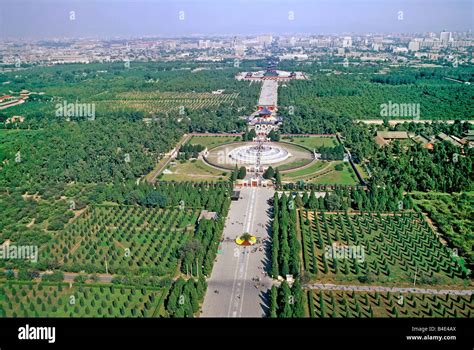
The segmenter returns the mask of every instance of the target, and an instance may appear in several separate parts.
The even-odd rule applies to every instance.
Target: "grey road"
[[[212,273],[208,281],[208,289],[204,301],[201,317],[262,317],[266,315],[268,306],[267,302],[272,280],[267,274],[270,263],[270,222],[271,208],[267,201],[273,197],[274,189],[260,188],[246,188],[241,191],[241,199],[232,203],[226,221],[223,237]],[[237,245],[234,240],[244,232],[248,232],[257,237],[259,243],[250,247],[242,247]]]

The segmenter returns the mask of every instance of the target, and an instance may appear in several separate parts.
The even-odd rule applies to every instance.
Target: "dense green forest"
[[[145,207],[176,208],[182,207],[199,209],[203,208],[217,213],[225,217],[229,204],[229,197],[230,186],[226,184],[161,183],[154,185],[143,183],[138,186],[134,181],[122,183],[83,184],[81,183],[68,185],[63,191],[55,194],[47,193],[25,196],[16,189],[12,188],[0,193],[0,208],[3,214],[0,220],[1,233],[0,244],[6,239],[11,239],[15,241],[22,240],[26,242],[34,242],[40,245],[49,240],[53,231],[61,230],[64,226],[73,216],[74,210],[81,210],[88,204],[114,203],[118,204],[137,205]]]
[[[14,188],[23,192],[43,194],[56,188],[63,188],[71,182],[96,183],[131,180],[136,180],[151,170],[164,152],[169,151],[176,143],[183,132],[169,121],[158,121],[148,125],[140,121],[132,121],[116,118],[104,118],[91,121],[78,122],[50,123],[49,127],[36,130],[0,130],[2,137],[0,148],[0,162],[2,162],[2,176],[0,180],[0,188]]]
[[[65,200],[36,200],[33,198],[23,198],[19,193],[12,193],[8,195],[0,193],[0,209],[2,213],[0,217],[0,244],[8,239],[22,245],[36,244],[40,245],[49,241],[51,237],[48,231],[53,232],[62,229],[74,215],[70,208],[70,204]]]
[[[424,135],[429,137],[438,135],[441,132],[449,135],[453,135],[462,138],[464,133],[473,127],[469,123],[457,121],[451,124],[447,124],[440,121],[430,123],[416,123],[412,122],[408,123],[401,123],[394,126],[390,128],[390,130],[399,131],[406,131],[414,133],[418,135]]]
[[[280,200],[276,192],[273,199],[274,207],[274,215],[272,227],[271,275],[275,278],[278,276],[284,276],[291,274],[296,277],[300,275],[300,261],[299,256],[301,249],[300,243],[298,242],[296,229],[297,225],[297,218],[296,205],[289,203],[287,197],[283,194]]]
[[[210,276],[217,252],[217,247],[221,236],[225,221],[225,216],[215,220],[201,220],[197,228],[193,239],[189,240],[182,248],[180,252],[180,256],[182,259],[181,270],[182,274],[198,276],[203,275]],[[227,211],[222,214],[226,215]]]
[[[217,100],[221,97],[237,94],[238,99],[210,104],[208,109],[214,113],[221,107],[220,114],[225,113],[229,117],[237,118],[237,112],[250,112],[253,108],[259,92],[259,85],[235,80],[235,74],[240,70],[229,63],[216,64],[204,63],[200,65],[180,63],[131,63],[130,68],[120,63],[94,64],[87,65],[75,64],[33,68],[17,73],[5,73],[0,75],[0,94],[18,93],[24,89],[29,90],[31,94],[27,102],[0,112],[0,122],[7,116],[20,115],[35,119],[54,118],[56,113],[56,105],[65,101],[69,103],[95,103],[96,117],[109,117],[111,113],[116,114],[123,113],[132,114],[137,111],[137,105],[152,104],[145,116],[163,116],[163,106],[170,103],[174,106],[182,106],[186,109],[200,110],[208,104],[199,104],[200,94],[222,89],[225,94],[212,97]],[[210,115],[205,115],[199,122],[206,121]],[[179,116],[175,109],[171,116]],[[129,105],[135,100],[141,103]],[[27,120],[30,124],[35,120]],[[154,106],[156,110],[153,114]]]
[[[389,186],[382,188],[373,185],[369,185],[367,189],[360,188],[354,189],[336,189],[330,192],[325,192],[324,196],[316,196],[315,190],[306,191],[301,194],[293,193],[290,195],[283,194],[280,198],[274,196],[274,205],[283,208],[281,203],[287,202],[290,210],[301,208],[322,211],[350,211],[348,210],[361,211],[394,212],[413,208],[412,200],[409,194],[404,194],[402,189]]]
[[[91,99],[91,93],[100,93],[101,99],[107,99],[108,94],[138,90],[151,92],[155,91],[186,92],[208,92],[219,89],[225,89],[229,92],[242,92],[250,83],[235,80],[234,76],[240,69],[227,62],[221,65],[205,63],[200,64],[153,62],[143,63],[133,62],[128,69],[123,63],[85,64],[67,64],[48,67],[38,67],[13,73],[6,73],[0,74],[0,82],[10,82],[2,85],[0,92],[5,93],[26,89],[32,92],[38,92],[43,91],[48,96],[59,96],[73,100]],[[203,69],[194,71],[197,67]]]
[[[112,186],[107,186],[102,193],[104,195],[103,200],[132,205],[168,207],[172,207],[183,206],[191,208],[202,208],[219,213],[221,215],[225,216],[229,205],[228,200],[230,188],[230,184],[222,183],[213,184],[197,183],[160,183],[153,185],[143,183],[138,186],[135,184],[128,183]]]
[[[162,277],[177,269],[176,263],[182,260],[181,268],[182,274],[198,276],[210,275],[230,202],[229,192],[231,188],[226,184],[185,184],[161,183],[154,185],[128,183],[130,184],[96,185],[85,197],[83,193],[76,197],[68,190],[69,199],[47,200],[38,197],[24,198],[15,193],[0,195],[0,208],[4,214],[0,222],[1,233],[0,243],[10,240],[16,244],[31,245],[37,246],[41,253],[41,259],[33,266],[26,260],[3,260],[0,264],[0,268],[24,268],[28,275],[47,270],[75,272],[83,271],[90,273],[102,272],[103,266],[97,263],[97,256],[102,253],[90,254],[89,247],[94,246],[98,252],[105,242],[109,246],[105,232],[108,228],[107,220],[125,233],[138,239],[136,233],[141,232],[140,244],[132,243],[131,249],[135,249],[135,256],[145,259],[140,249],[144,247],[146,252],[153,250],[163,252],[164,246],[159,243],[167,237],[181,237],[179,243],[176,239],[164,250],[166,258],[162,257],[142,266],[141,259],[134,260],[132,265],[128,264],[117,266],[112,261],[109,269],[118,275],[121,283],[134,284],[131,270],[140,266],[141,284],[154,285],[158,283],[155,277]],[[201,219],[195,227],[187,225],[196,221],[201,209],[217,212],[216,220]],[[79,246],[71,250],[71,241],[80,242],[82,234],[92,235],[77,254],[73,253]],[[150,228],[137,230],[144,221],[144,214],[156,225],[150,224]],[[123,259],[112,243],[110,254],[115,257],[113,261]],[[100,236],[95,234],[92,222],[102,223]],[[88,211],[76,211],[83,208],[84,203],[93,204],[105,203],[106,205],[89,205]],[[122,237],[120,233],[115,239],[130,242],[131,236]],[[168,215],[151,215],[160,210]],[[186,228],[182,237],[177,233]],[[157,230],[151,237],[150,230]],[[81,216],[72,222],[76,214]]]
[[[165,301],[165,307],[167,314],[167,316],[175,318],[192,317],[199,311],[199,304],[203,300],[207,288],[207,284],[204,278],[202,277],[196,280],[191,278],[186,281],[182,278],[177,279],[173,284]]]
[[[303,134],[330,134],[341,133],[344,137],[344,145],[350,149],[352,155],[356,161],[361,161],[376,151],[376,146],[372,139],[375,134],[375,128],[361,123],[354,123],[352,119],[348,116],[340,116],[334,113],[321,111],[317,107],[310,105],[299,105],[290,116],[287,110],[281,110],[281,113],[284,117],[285,122],[282,127],[282,133]]]
[[[415,204],[421,210],[427,213],[441,232],[450,242],[454,246],[458,248],[457,254],[466,257],[472,271],[474,264],[474,254],[473,250],[474,244],[474,195],[471,193],[455,193],[451,194],[441,193],[427,193],[415,192],[413,196]]]
[[[305,313],[306,297],[299,280],[295,280],[291,288],[285,280],[280,286],[273,285],[270,291],[270,304],[269,317],[274,318],[300,318],[305,317]]]
[[[417,144],[413,144],[407,147],[402,146],[400,142],[396,141],[378,151],[370,160],[374,182],[381,185],[392,185],[408,191],[437,191],[450,192],[469,191],[473,189],[473,169],[474,149],[466,147],[462,150],[448,142],[442,142],[436,143],[431,151]]]
[[[344,148],[341,144],[337,146],[333,147],[324,147],[324,146],[317,148],[317,152],[321,154],[321,159],[326,160],[343,160],[344,156]]]
[[[317,72],[313,73],[310,80],[293,81],[286,85],[281,86],[279,90],[279,103],[284,106],[292,106],[296,109],[303,105],[311,106],[323,113],[335,113],[339,115],[349,115],[354,118],[361,119],[381,119],[381,105],[391,102],[401,104],[420,104],[420,110],[419,119],[462,120],[471,119],[474,114],[474,108],[471,102],[474,97],[474,90],[472,85],[461,84],[443,79],[459,73],[452,69],[443,68],[435,69],[428,69],[400,68],[392,71],[386,75],[376,74],[356,74],[352,72],[345,72],[339,75]],[[472,80],[474,76],[473,68],[459,68]],[[392,119],[404,118],[404,116],[397,116]],[[409,120],[415,116],[405,116]]]
[[[393,185],[398,186],[408,191],[418,190],[422,191],[431,190],[443,191],[447,192],[469,190],[473,189],[473,153],[472,148],[465,147],[459,148],[447,142],[437,142],[433,150],[429,150],[415,143],[403,145],[399,142],[394,142],[380,149],[374,143],[377,127],[355,122],[349,116],[340,116],[334,113],[318,111],[316,107],[303,105],[295,109],[292,115],[286,114],[283,133],[315,133],[319,134],[340,133],[343,138],[344,144],[350,151],[355,162],[360,163],[368,159],[372,175],[371,182],[381,186]],[[450,125],[438,123],[410,123],[397,125],[393,130],[406,130],[431,137],[443,132],[460,137],[468,130],[472,128],[470,124],[458,122]]]

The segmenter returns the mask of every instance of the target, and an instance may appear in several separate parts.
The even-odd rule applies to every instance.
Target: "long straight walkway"
[[[377,292],[384,292],[407,293],[429,294],[436,295],[444,295],[448,294],[459,295],[471,295],[474,293],[474,289],[431,289],[411,287],[396,287],[374,286],[351,285],[321,284],[316,283],[310,284],[304,286],[305,289],[335,290],[340,291],[348,291]]]
[[[278,82],[273,80],[264,80],[262,84],[262,86],[260,95],[258,103],[259,105],[268,106],[277,106],[278,98]]]
[[[245,188],[240,191],[242,199],[232,202],[226,222],[223,235],[224,239],[219,246],[219,253],[211,275],[208,281],[208,287],[202,310],[201,317],[262,317],[266,315],[268,307],[267,300],[272,281],[266,274],[270,263],[270,222],[271,208],[267,201],[273,197],[274,189],[262,188]],[[257,237],[259,243],[253,246],[247,247],[238,246],[234,240],[244,232],[248,232]]]

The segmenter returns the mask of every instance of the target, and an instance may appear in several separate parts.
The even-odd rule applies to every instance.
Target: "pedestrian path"
[[[395,287],[373,286],[348,285],[326,284],[321,284],[315,283],[311,284],[304,285],[305,290],[306,289],[333,290],[340,291],[347,291],[370,292],[382,292],[405,293],[432,294],[430,295],[444,295],[448,294],[459,295],[471,295],[474,293],[474,289],[432,289],[404,287]]]

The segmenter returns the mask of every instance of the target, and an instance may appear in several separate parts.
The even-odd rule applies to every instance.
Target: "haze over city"
[[[153,36],[216,35],[243,35],[269,33],[276,34],[308,33],[315,34],[350,33],[417,33],[447,29],[451,31],[468,31],[473,26],[473,2],[469,0],[418,0],[414,1],[394,0],[379,1],[375,0],[281,0],[277,1],[261,0],[198,0],[194,1],[178,0],[158,0],[120,1],[102,0],[98,1],[54,0],[2,0],[0,8],[0,38],[19,39],[40,39],[90,37],[130,37]]]

